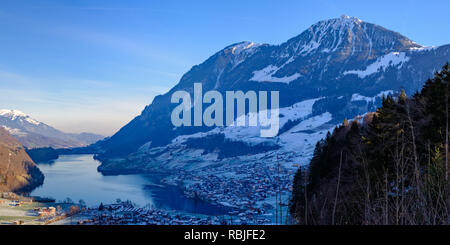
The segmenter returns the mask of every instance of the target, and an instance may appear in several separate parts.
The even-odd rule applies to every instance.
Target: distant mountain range
[[[38,121],[32,118],[28,115],[18,110],[4,110],[0,110],[0,126],[7,130],[12,135],[20,141],[26,148],[39,148],[44,147],[63,148],[80,147],[88,145],[98,141],[104,138],[104,136],[88,133],[75,134],[69,133],[65,133],[46,124]]]
[[[27,154],[24,148],[18,140],[13,137],[4,129],[0,126],[0,192],[6,191],[23,192],[29,191],[43,183],[44,176],[35,164]]]
[[[315,143],[344,119],[356,117],[375,110],[380,104],[382,95],[395,94],[403,89],[410,95],[419,90],[425,81],[450,60],[450,45],[435,47],[425,47],[398,33],[353,17],[344,16],[337,18],[318,22],[299,35],[279,45],[258,44],[251,42],[243,42],[231,45],[218,52],[199,65],[192,67],[168,93],[156,97],[151,105],[146,106],[142,113],[111,137],[92,146],[100,153],[98,157],[102,162],[100,171],[117,173],[180,169],[191,171],[234,163],[243,164],[262,163],[272,164],[281,159],[287,166],[294,163],[307,164],[311,158]],[[202,83],[204,91],[215,89],[224,94],[228,90],[280,91],[280,131],[277,137],[267,139],[259,137],[259,131],[253,128],[227,127],[173,127],[170,118],[172,109],[177,105],[170,102],[171,96],[175,91],[182,90],[193,92],[193,83]]]

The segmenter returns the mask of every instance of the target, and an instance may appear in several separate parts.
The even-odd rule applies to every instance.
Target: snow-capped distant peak
[[[12,116],[21,117],[25,117],[28,116],[24,113],[18,110],[11,110],[5,109],[1,109],[0,111],[0,115],[5,116]]]
[[[41,123],[33,119],[28,115],[22,112],[23,111],[15,110],[1,109],[0,112],[0,116],[7,117],[12,120],[22,119],[30,123],[35,125],[39,125]]]

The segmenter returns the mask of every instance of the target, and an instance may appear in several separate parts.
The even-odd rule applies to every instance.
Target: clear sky
[[[201,62],[227,45],[245,40],[262,43],[279,44],[299,34],[317,21],[339,17],[344,13],[398,32],[423,45],[436,46],[450,43],[450,1],[444,0],[417,1],[413,0],[365,1],[328,1],[324,0],[308,1],[234,1],[192,0],[188,1],[150,0],[135,1],[93,0],[54,1],[46,0],[25,1],[19,0],[0,0],[0,109],[18,109],[50,125],[67,132],[81,132],[85,131],[110,135],[141,112],[145,105],[150,104],[155,95],[168,91],[190,67]]]

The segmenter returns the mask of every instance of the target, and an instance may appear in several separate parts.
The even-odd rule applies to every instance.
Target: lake
[[[121,199],[122,201],[129,200],[141,207],[148,205],[161,209],[197,214],[216,215],[226,214],[229,210],[225,208],[212,205],[197,198],[187,198],[179,188],[173,186],[161,185],[159,181],[162,176],[158,175],[145,174],[141,175],[128,175],[104,176],[96,170],[100,162],[93,159],[93,155],[61,155],[58,159],[51,163],[39,163],[38,166],[45,176],[44,184],[32,191],[31,196],[52,197],[58,201],[62,201],[68,198],[78,203],[81,199],[89,206],[99,205],[101,202],[106,203],[115,203],[117,199]]]

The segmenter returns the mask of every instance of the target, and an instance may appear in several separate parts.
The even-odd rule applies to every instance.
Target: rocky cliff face
[[[42,184],[45,176],[43,174],[27,154],[23,146],[4,129],[0,127],[0,191],[25,192],[30,191],[34,188]]]

